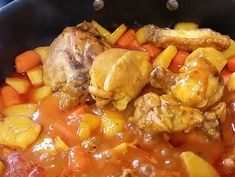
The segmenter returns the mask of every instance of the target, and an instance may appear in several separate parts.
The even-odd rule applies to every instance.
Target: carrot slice
[[[180,50],[178,51],[177,52],[172,61],[174,64],[181,65],[182,66],[185,62],[186,59],[189,54],[189,52],[184,51]]]
[[[235,72],[235,56],[230,58],[229,58],[227,62],[227,67],[230,72]]]
[[[156,58],[162,51],[162,49],[157,47],[150,43],[147,44],[142,45],[142,47],[149,53],[151,58]]]
[[[79,171],[83,171],[87,169],[88,169],[89,165],[90,165],[90,161],[88,155],[81,146],[77,145],[72,148],[71,149],[68,156],[68,169],[74,171],[72,172]]]
[[[38,65],[39,65],[41,61],[40,57],[37,52],[33,51],[34,50],[30,50],[28,51],[27,51],[17,56],[15,60],[16,69],[18,73],[22,73],[30,70],[31,69],[32,69]]]
[[[20,96],[17,91],[10,86],[4,86],[1,91],[2,98],[5,106],[8,106],[6,107],[14,105],[19,104],[21,103]]]
[[[232,74],[232,73],[227,70],[229,69],[224,68],[226,69],[224,69],[220,72],[220,76],[221,76],[225,85],[226,85],[229,79]]]
[[[133,29],[129,29],[126,33],[125,32],[117,42],[117,45],[124,48],[129,46],[130,45],[132,41],[134,41],[136,37],[135,36],[135,31]]]

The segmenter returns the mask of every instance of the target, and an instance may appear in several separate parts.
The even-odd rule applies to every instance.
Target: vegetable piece
[[[44,62],[48,54],[50,47],[48,46],[41,46],[43,47],[38,47],[34,49],[35,53],[36,51],[39,56],[40,56],[41,62],[42,64]]]
[[[68,112],[68,116],[73,117],[78,117],[78,118],[82,115],[88,112],[88,106],[84,104],[82,105],[80,105],[76,107],[70,111]]]
[[[72,172],[80,171],[84,171],[89,167],[90,163],[90,161],[88,155],[81,146],[74,146],[74,147],[70,149],[68,159],[68,169],[74,171]]]
[[[174,29],[179,30],[193,30],[198,28],[198,24],[190,22],[181,22],[177,23],[174,27]]]
[[[137,140],[134,141],[130,143],[122,143],[116,146],[112,149],[113,152],[117,154],[123,154],[127,152],[128,148],[128,147],[135,148],[136,148]]]
[[[101,128],[103,129],[103,133],[108,137],[112,137],[116,135],[118,133],[122,131],[124,127],[124,121],[123,117],[119,113],[111,111],[105,111],[105,112],[101,119]]]
[[[159,56],[158,54],[158,57],[154,59],[153,64],[155,66],[159,65],[160,66],[161,66],[165,68],[169,68],[168,67],[170,64],[175,55],[176,55],[177,51],[176,47],[172,45],[169,46],[165,49],[163,51]]]
[[[155,46],[151,43],[146,44],[142,45],[142,46],[149,54],[151,58],[156,58],[162,51],[162,49]]]
[[[220,75],[223,79],[224,84],[226,85],[227,84],[230,77],[232,73],[227,70],[228,69],[223,69],[221,73],[220,74]]]
[[[39,66],[28,71],[27,70],[27,75],[29,78],[33,86],[41,86],[43,83],[43,74],[42,67],[41,65]]]
[[[207,47],[203,48],[199,48],[193,51],[187,58],[194,58],[199,57],[197,58],[202,58],[206,59],[215,66],[219,73],[220,73],[222,69],[223,69],[227,62],[227,61],[223,54],[219,51],[214,48],[210,47]]]
[[[136,38],[135,35],[135,31],[132,29],[130,29],[122,35],[117,42],[117,45],[121,47],[126,48],[131,45],[131,44],[135,39]]]
[[[36,112],[37,108],[37,104],[33,104],[27,103],[29,104],[22,104],[10,106],[2,110],[2,114],[7,117],[18,116],[32,117],[32,115]]]
[[[119,26],[111,35],[107,36],[107,40],[112,44],[115,44],[118,40],[125,32],[127,29],[127,27],[123,24]]]
[[[96,22],[97,21],[92,20],[91,24],[97,29],[101,36],[105,37],[111,35],[111,33],[106,29]]]
[[[143,44],[147,42],[147,37],[146,39],[147,35],[146,35],[148,28],[147,30],[147,26],[145,26],[141,28],[136,32],[136,37],[138,44],[142,45]]]
[[[186,59],[189,54],[189,52],[180,50],[178,51],[177,52],[172,61],[172,63],[176,64],[177,65],[181,65],[182,66],[185,62]]]
[[[0,160],[0,174],[2,174],[4,170],[5,166],[3,162]]]
[[[222,52],[224,55],[226,59],[230,59],[228,58],[235,56],[235,41],[234,40],[230,40],[230,45],[227,49]]]
[[[227,62],[227,67],[230,72],[235,72],[235,56],[230,58],[229,58]]]
[[[5,80],[6,84],[10,85],[13,88],[20,94],[24,94],[29,89],[30,85],[29,81],[26,79],[15,77],[7,77]]]
[[[50,95],[51,95],[52,91],[52,90],[50,86],[42,86],[42,87],[34,89],[32,92],[32,95],[31,96],[32,100],[37,101],[42,99]]]
[[[34,68],[35,67],[40,64],[41,60],[39,54],[36,52],[32,50],[28,50],[30,51],[27,51],[17,56],[15,60],[16,70],[18,73],[22,73]]]
[[[56,154],[57,152],[57,150],[54,143],[53,138],[47,135],[43,135],[45,136],[40,137],[32,148],[32,151],[35,152],[41,153]]]
[[[55,146],[58,150],[66,152],[70,151],[69,150],[69,148],[67,144],[58,136],[54,139],[55,145]]]
[[[39,134],[41,129],[41,126],[29,118],[25,117],[5,117],[1,123],[0,121],[0,144],[10,146],[16,146],[22,148],[26,148],[32,143],[35,141]]]
[[[80,123],[79,130],[79,136],[81,139],[85,139],[89,137],[92,131],[99,127],[100,123],[100,117],[96,115],[88,113],[86,113]]]
[[[206,161],[195,154],[189,151],[187,152],[182,152],[180,156],[183,161],[183,162],[185,165],[190,177],[219,177],[219,175],[213,167]]]
[[[1,91],[1,94],[3,99],[4,105],[8,107],[9,106],[10,106],[14,105],[19,104],[21,103],[20,96],[16,90],[10,86],[4,86]]]
[[[228,85],[228,87],[231,91],[235,91],[235,73],[232,73],[228,80],[227,87]]]

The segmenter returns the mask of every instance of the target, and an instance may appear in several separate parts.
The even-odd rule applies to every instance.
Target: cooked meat
[[[211,137],[215,138],[219,138],[220,136],[220,124],[225,120],[226,114],[226,103],[222,102],[220,102],[220,103],[213,107],[207,112],[204,113],[204,119],[202,124],[201,127],[204,131],[208,133]]]
[[[164,47],[164,48],[170,45],[174,45],[175,46],[179,49],[181,50],[192,51],[200,47],[213,47],[221,51],[226,49],[228,48],[230,44],[230,40],[229,36],[225,35],[221,35],[221,34],[210,29],[191,29],[193,30],[172,29],[160,28],[154,25],[148,25],[144,27],[146,28],[146,30],[145,34],[148,42],[153,42],[156,46],[160,47]]]
[[[152,133],[170,132],[189,131],[194,128],[197,127],[202,129],[210,135],[215,138],[219,138],[219,123],[224,120],[226,113],[226,105],[222,102],[220,103],[209,111],[204,113],[198,109],[181,105],[180,102],[175,99],[170,95],[165,95],[159,96],[154,93],[147,93],[136,100],[135,104],[135,108],[134,116],[130,120],[136,123],[139,127],[147,132]]]
[[[95,57],[101,53],[109,47],[109,46],[105,41],[99,34],[95,28],[89,23],[84,22],[79,25],[75,27],[67,27],[53,42],[50,47],[48,55],[45,62],[43,66],[45,82],[52,87],[54,94],[58,96],[59,100],[60,106],[63,109],[73,106],[77,104],[81,101],[85,101],[88,94],[88,88],[90,80],[89,75],[89,70]]]
[[[128,102],[138,95],[143,87],[148,83],[150,73],[152,68],[150,63],[148,61],[149,57],[147,53],[140,51],[134,51],[123,49],[119,49],[109,49],[97,56],[94,62],[90,71],[91,82],[89,90],[96,102],[98,106],[103,106],[110,102],[114,105],[117,109],[122,110],[126,109]]]
[[[198,57],[192,57],[188,56],[186,61],[182,68],[180,69],[179,74],[174,74],[169,70],[165,69],[160,66],[155,67],[152,72],[150,76],[150,83],[153,87],[163,89],[167,94],[171,94],[173,96],[178,100],[185,106],[190,106],[198,108],[205,108],[209,107],[213,105],[220,100],[223,95],[224,88],[223,84],[220,80],[218,73],[216,69],[207,59]]]
[[[135,104],[135,108],[134,117],[130,119],[137,124],[139,128],[143,129],[147,132],[152,133],[169,132],[188,131],[195,127],[198,127],[203,121],[203,114],[197,109],[180,105],[179,102],[169,95],[165,95],[159,96],[154,93],[147,93],[136,100]]]

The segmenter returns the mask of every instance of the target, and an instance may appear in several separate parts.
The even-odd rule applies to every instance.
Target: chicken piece
[[[146,52],[138,51],[134,51],[123,49],[113,49],[106,50],[106,51],[97,56],[94,62],[90,71],[91,83],[89,88],[89,92],[93,95],[92,96],[96,101],[97,106],[103,106],[110,102],[119,110],[123,110],[126,109],[128,102],[139,94],[142,88],[147,84],[149,79],[149,75],[152,69],[151,65],[148,61],[149,57]]]
[[[209,111],[204,113],[196,108],[189,107],[180,105],[180,102],[175,99],[170,95],[165,95],[159,96],[156,94],[150,92],[138,98],[135,103],[135,108],[134,116],[130,120],[138,125],[139,128],[144,130],[149,133],[174,132],[185,131],[189,131],[196,127],[201,128],[210,135],[215,138],[219,138],[219,122],[223,120],[225,116],[226,112],[226,107],[225,103],[220,103]]]
[[[169,95],[165,95],[159,96],[156,94],[150,92],[138,98],[135,103],[135,108],[134,117],[130,120],[136,123],[139,127],[149,133],[173,132],[184,131],[188,131],[195,127],[198,127],[203,121],[203,114],[197,109],[180,105],[179,102]]]
[[[184,105],[198,108],[202,108],[204,109],[213,105],[220,100],[223,95],[224,87],[219,77],[218,72],[214,66],[203,56],[199,57],[192,57],[188,56],[186,61],[182,68],[180,69],[179,74],[174,74],[170,71],[160,66],[155,67],[150,75],[150,83],[153,87],[163,89],[167,94],[171,94],[173,96],[178,100]]]
[[[59,99],[60,107],[63,109],[77,105],[80,102],[85,101],[88,95],[88,88],[90,80],[89,73],[90,68],[95,57],[110,47],[93,26],[90,23],[84,22],[79,25],[75,27],[68,27],[55,39],[51,45],[46,59],[43,66],[44,76],[44,82],[52,87],[54,93]]]
[[[153,42],[156,46],[165,48],[170,45],[173,45],[177,47],[177,49],[189,51],[192,51],[200,47],[212,47],[216,49],[221,51],[226,49],[229,47],[230,43],[230,37],[226,35],[221,35],[221,34],[210,29],[205,29],[201,28],[197,29],[191,29],[187,30],[181,29],[172,29],[160,28],[154,25],[148,25],[142,28],[146,28],[143,30],[145,34],[144,35],[146,39],[146,42]]]

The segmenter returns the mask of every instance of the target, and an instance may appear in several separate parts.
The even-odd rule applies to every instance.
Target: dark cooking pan
[[[192,21],[197,23],[204,27],[209,27],[225,34],[235,37],[235,13],[234,9],[235,5],[235,1],[231,0],[179,0],[179,7],[177,10],[171,11],[166,8],[166,0],[105,0],[105,5],[103,9],[99,11],[95,11],[92,5],[94,1],[90,0],[15,0],[0,10],[0,77],[1,81],[6,75],[10,74],[13,70],[14,57],[22,51],[41,45],[49,44],[55,36],[59,34],[65,26],[75,25],[85,20],[95,19],[96,20],[107,28],[114,28],[121,23],[125,23],[128,25],[133,26],[152,23],[162,26],[171,26],[180,21]]]

